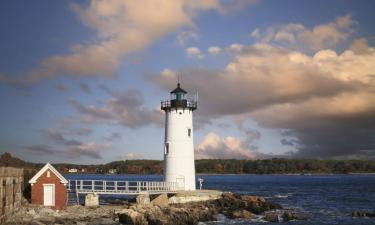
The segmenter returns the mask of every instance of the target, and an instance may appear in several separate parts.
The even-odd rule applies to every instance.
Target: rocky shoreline
[[[267,221],[274,222],[280,222],[292,220],[304,220],[307,218],[300,213],[292,210],[283,209],[281,205],[268,201],[263,198],[258,196],[240,195],[226,192],[218,199],[198,202],[171,204],[167,205],[161,201],[148,204],[126,203],[116,206],[111,205],[96,207],[72,206],[63,211],[55,211],[51,209],[27,205],[22,208],[8,221],[7,225],[19,225],[23,224],[42,225],[59,225],[71,225],[75,224],[80,225],[118,225],[122,224],[145,225],[183,225],[187,224],[191,225],[195,225],[200,222],[217,220],[218,215],[224,215],[231,219],[236,219],[240,218],[247,219],[261,218]]]

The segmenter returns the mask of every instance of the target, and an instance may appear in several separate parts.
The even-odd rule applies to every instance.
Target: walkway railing
[[[68,191],[79,193],[87,193],[108,194],[112,194],[137,195],[140,193],[145,192],[150,194],[165,193],[171,193],[179,191],[184,189],[184,187],[180,187],[176,182],[167,182],[145,181],[118,181],[96,180],[69,180],[67,187]]]

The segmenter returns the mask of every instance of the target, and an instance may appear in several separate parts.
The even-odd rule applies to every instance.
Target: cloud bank
[[[25,149],[33,152],[39,154],[51,154],[60,155],[69,159],[75,159],[83,157],[94,159],[102,159],[101,152],[110,148],[110,144],[101,144],[93,142],[84,142],[74,139],[68,139],[63,135],[84,135],[84,136],[88,135],[87,130],[83,129],[78,130],[79,133],[65,132],[65,134],[55,129],[50,128],[44,131],[44,132],[52,143],[60,147],[55,148],[45,144],[34,145],[30,145],[24,146]]]
[[[293,40],[308,43],[309,49],[320,49],[311,54],[272,42],[267,43],[264,41],[249,45],[234,44],[226,48],[232,52],[234,58],[221,70],[216,70],[197,68],[192,68],[179,71],[185,74],[183,85],[187,89],[199,89],[200,113],[206,120],[210,120],[228,115],[240,121],[244,118],[255,121],[262,127],[280,130],[285,137],[281,143],[290,147],[294,152],[291,156],[298,157],[331,158],[375,158],[375,81],[375,50],[363,39],[355,40],[351,46],[340,53],[324,47],[333,46],[347,39],[354,22],[350,16],[343,16],[330,23],[315,26],[311,30],[305,27],[298,26],[298,32],[293,32],[289,42]],[[155,84],[166,90],[174,84],[175,79],[173,71],[165,72],[150,78]],[[198,149],[220,149],[224,146],[229,149],[226,140],[211,134],[207,138],[207,143],[217,144],[202,144]],[[280,31],[286,29],[289,25],[281,26]],[[272,37],[276,40],[276,31]],[[260,38],[262,34],[253,34]],[[285,41],[279,35],[278,39]]]
[[[254,136],[249,135],[246,139],[242,139],[232,136],[228,136],[222,139],[217,133],[212,132],[207,134],[207,135],[202,141],[202,142],[197,145],[195,152],[197,160],[198,159],[254,159],[257,157],[257,153],[254,151],[258,148],[252,144],[255,141],[260,138],[260,132],[252,133],[256,135]]]
[[[153,124],[159,126],[163,124],[163,112],[159,109],[150,109],[144,105],[144,100],[143,95],[138,91],[132,90],[121,92],[110,92],[111,95],[109,99],[105,100],[98,105],[84,105],[78,102],[74,99],[69,99],[68,102],[75,110],[81,114],[79,121],[86,123],[104,123],[102,122],[118,125],[120,125],[131,128],[136,128]]]

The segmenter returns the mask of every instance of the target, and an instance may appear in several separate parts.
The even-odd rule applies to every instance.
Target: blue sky
[[[47,0],[27,1],[4,1],[0,9],[0,103],[0,150],[32,162],[47,162],[100,163],[118,160],[144,158],[161,160],[164,130],[163,112],[159,110],[160,101],[169,97],[169,91],[175,88],[178,72],[183,87],[192,94],[198,91],[200,102],[194,116],[196,158],[229,158],[248,159],[278,157],[339,158],[375,158],[375,114],[374,96],[375,52],[373,47],[375,40],[374,15],[375,3],[369,0],[351,1],[344,0],[328,1],[269,0],[227,1],[214,0],[200,1],[128,1],[110,0],[64,1],[52,2]]]

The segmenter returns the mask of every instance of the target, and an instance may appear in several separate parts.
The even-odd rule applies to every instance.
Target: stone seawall
[[[9,216],[21,206],[22,198],[22,193],[23,173],[23,169],[8,167],[0,167],[0,202],[1,200],[0,207],[0,223],[4,222]]]

